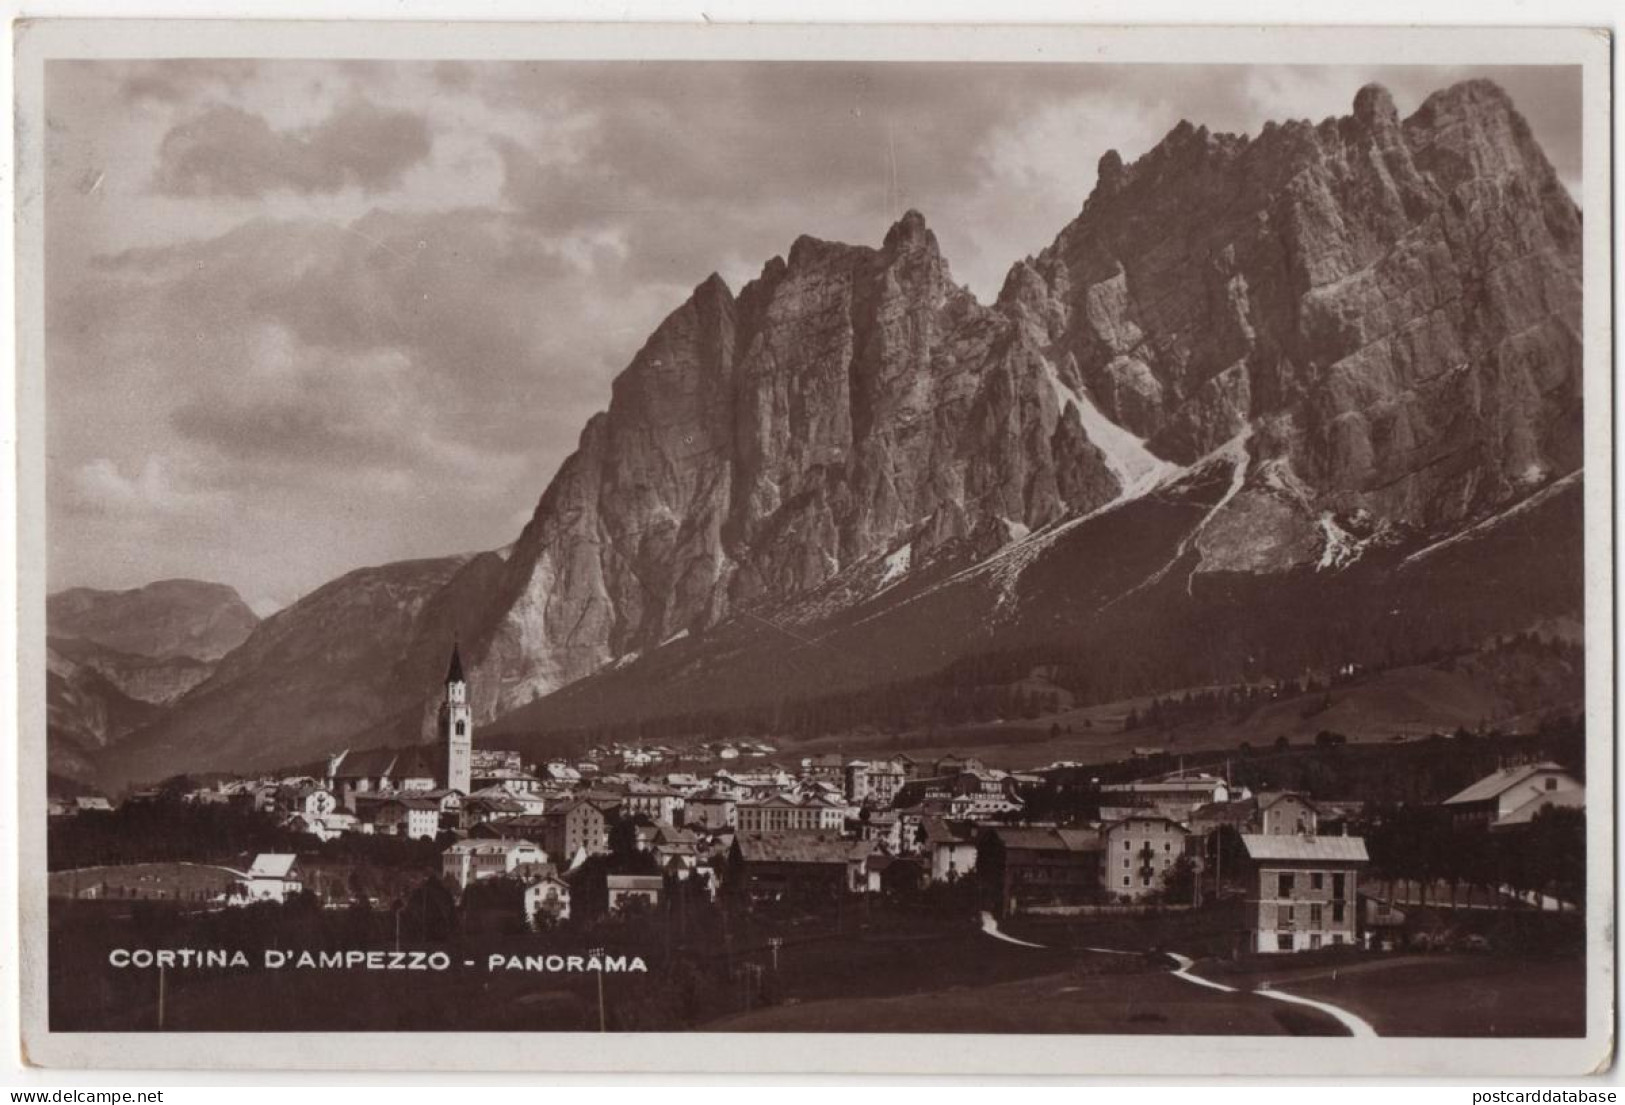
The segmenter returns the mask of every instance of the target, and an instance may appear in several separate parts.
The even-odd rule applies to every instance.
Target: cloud
[[[48,72],[47,313],[52,571],[68,583],[128,586],[170,574],[219,578],[245,593],[291,598],[359,564],[510,543],[589,416],[608,402],[610,383],[658,324],[712,270],[738,289],[801,234],[876,246],[905,206],[925,212],[957,277],[988,301],[1015,260],[1046,247],[1084,202],[1107,147],[1133,161],[1184,118],[1217,130],[1255,133],[1267,118],[1346,113],[1358,86],[1373,78],[1390,84],[1403,112],[1468,70],[1051,64],[287,62],[54,63]],[[1510,90],[1567,179],[1578,175],[1578,82],[1557,70],[1492,72]]]
[[[132,62],[124,72],[120,84],[120,93],[134,101],[150,100],[170,104],[186,103],[204,88],[214,93],[239,88],[256,75],[258,63],[251,60],[226,59],[208,60],[198,59],[179,66],[171,62]],[[87,67],[96,63],[67,61],[58,64]]]
[[[149,456],[134,475],[126,476],[115,462],[105,457],[96,458],[74,469],[71,480],[75,507],[86,513],[132,519],[194,514],[220,506],[217,495],[180,484],[171,470],[172,463],[161,456]]]
[[[374,193],[398,184],[405,172],[427,159],[431,148],[429,125],[420,114],[383,109],[357,96],[338,106],[327,118],[312,127],[277,131],[263,116],[220,102],[172,128],[162,139],[155,182],[159,190],[172,195],[254,197],[281,189],[303,194],[336,192],[351,187]]]

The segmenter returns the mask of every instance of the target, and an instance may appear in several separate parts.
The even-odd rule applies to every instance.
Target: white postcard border
[[[298,22],[188,21],[60,20],[18,24],[15,56],[18,508],[19,871],[24,1062],[51,1067],[144,1069],[540,1071],[1009,1074],[1400,1075],[1411,1077],[1584,1074],[1611,1063],[1614,985],[1613,529],[1610,52],[1603,31],[1491,28],[694,25]],[[1588,749],[1588,920],[1587,1037],[1567,1040],[1309,1039],[1305,1038],[818,1034],[816,1049],[798,1036],[694,1032],[608,1035],[573,1033],[153,1034],[52,1033],[46,1020],[45,743],[45,572],[43,296],[43,65],[48,58],[137,58],[158,56],[392,59],[762,58],[1102,63],[1157,62],[1340,64],[1575,64],[1583,66],[1586,602]],[[456,1051],[426,1046],[453,1039]]]

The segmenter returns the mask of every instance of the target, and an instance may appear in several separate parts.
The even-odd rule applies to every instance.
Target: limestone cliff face
[[[1101,505],[1224,446],[1246,449],[1237,489],[1193,539],[1207,570],[1272,571],[1315,562],[1335,566],[1362,525],[1438,529],[1484,513],[1580,463],[1579,215],[1518,113],[1495,85],[1473,81],[1436,94],[1404,122],[1381,87],[1361,89],[1347,118],[1268,125],[1256,138],[1216,135],[1184,122],[1133,166],[1108,152],[1084,210],[1043,254],[1016,265],[992,308],[955,286],[924,219],[911,211],[876,250],[803,239],[736,296],[714,276],[663,324],[617,382],[609,411],[591,421],[510,558],[503,611],[477,651],[488,711],[501,712],[629,654],[815,588],[852,565],[908,543],[916,559],[950,543],[984,554],[1022,531]]]
[[[1580,463],[1580,215],[1520,116],[1498,86],[1477,80],[1439,92],[1402,123],[1386,90],[1362,88],[1348,117],[1268,126],[1255,138],[1215,135],[1184,122],[1132,167],[1108,152],[1082,214],[1026,270],[1022,301],[1044,320],[1049,355],[1076,367],[1101,409],[1167,457],[1186,464],[1251,427],[1254,458],[1284,460],[1317,505],[1436,528],[1482,512]]]
[[[1051,633],[1055,618],[1088,618],[1174,574],[1177,602],[1199,599],[1203,576],[1345,570],[1372,548],[1459,533],[1581,465],[1580,215],[1512,104],[1493,84],[1470,82],[1439,92],[1403,121],[1382,88],[1361,89],[1346,118],[1269,125],[1253,138],[1215,134],[1183,122],[1133,165],[1108,152],[1082,211],[1040,255],[1016,263],[992,306],[957,286],[924,219],[909,212],[875,249],[802,238],[737,294],[713,275],[664,321],[615,382],[607,410],[590,420],[516,543],[501,555],[354,572],[265,623],[164,719],[131,738],[129,775],[209,748],[210,765],[289,763],[293,733],[302,756],[356,739],[394,743],[428,734],[450,636],[460,634],[482,723],[611,665],[636,683],[636,656],[731,621],[804,644],[859,602],[882,608],[901,577],[995,582],[1001,602],[937,611],[960,637],[997,620],[1037,619],[1028,637]],[[1095,514],[1025,606],[1021,577],[1065,527],[1000,550],[1040,527],[1155,491],[1168,509]],[[889,638],[869,606],[858,632],[893,652],[930,633],[900,615]],[[714,679],[771,677],[734,654],[715,661]],[[1200,508],[1176,504],[1178,481],[1201,486]],[[919,671],[951,658],[946,646],[916,660]],[[1098,520],[1117,537],[1093,543]]]
[[[910,211],[875,250],[803,238],[736,296],[714,275],[665,321],[616,382],[609,412],[592,419],[514,550],[507,582],[511,602],[480,650],[476,679],[502,691],[485,702],[494,713],[561,686],[626,653],[651,648],[681,632],[700,632],[731,614],[811,590],[858,562],[908,542],[920,557],[959,540],[996,549],[1010,534],[1101,505],[1120,493],[1122,481],[1084,430],[1077,401],[1039,349],[1032,329],[955,285],[925,220]]]

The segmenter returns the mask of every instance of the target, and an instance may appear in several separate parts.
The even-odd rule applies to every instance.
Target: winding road
[[[1253,995],[1316,1009],[1330,1016],[1347,1029],[1352,1037],[1375,1038],[1379,1035],[1370,1023],[1352,1012],[1330,1003],[1303,997],[1272,988],[1265,988],[1246,991]],[[1227,993],[1245,992],[1235,988],[1191,973],[1195,962],[1189,957],[1177,952],[1165,952],[1174,961],[1175,967],[1170,973],[1175,977],[1192,984]],[[981,928],[987,935],[1005,942],[1026,947],[1043,949],[1047,946],[1016,938],[1003,932],[990,912],[981,912]],[[1089,947],[1082,950],[1103,954],[1135,955],[1140,953],[1125,950]]]

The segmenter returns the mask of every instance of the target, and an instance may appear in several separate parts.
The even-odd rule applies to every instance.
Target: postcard
[[[1611,1064],[1614,974],[1609,39],[1589,29],[526,25],[42,20],[17,26],[23,1049],[40,1067],[1167,1074],[1582,1074]]]

